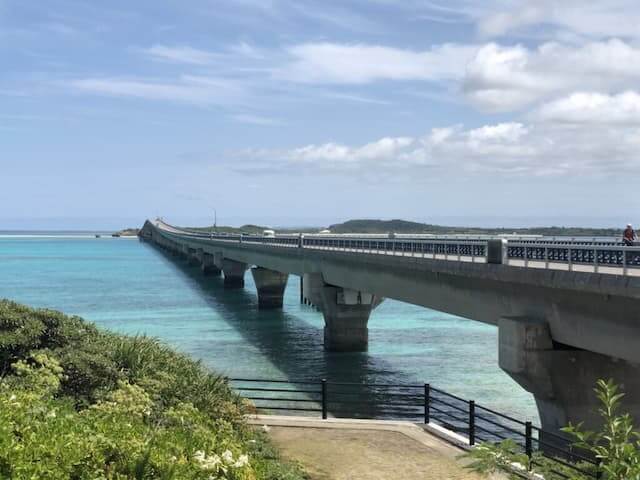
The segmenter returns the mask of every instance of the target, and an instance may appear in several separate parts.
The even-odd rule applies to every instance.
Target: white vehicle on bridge
[[[275,231],[271,229],[267,229],[263,231],[262,236],[265,237],[274,238],[275,236]]]

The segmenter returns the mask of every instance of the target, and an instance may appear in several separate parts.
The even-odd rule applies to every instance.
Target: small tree
[[[574,445],[591,453],[600,463],[600,467],[605,479],[612,480],[640,480],[640,433],[634,430],[633,419],[628,413],[619,414],[621,398],[625,395],[619,391],[619,387],[611,380],[607,381],[599,380],[595,390],[601,405],[598,411],[603,421],[603,426],[600,432],[595,432],[582,430],[582,423],[575,425],[570,425],[562,430],[575,438]]]
[[[573,437],[573,445],[599,461],[597,472],[603,480],[640,480],[640,433],[634,429],[633,420],[629,413],[619,414],[621,400],[624,396],[613,381],[598,380],[595,391],[601,405],[598,412],[603,421],[602,429],[598,432],[583,430],[583,424],[570,425],[561,430]],[[497,444],[483,443],[468,454],[474,460],[468,467],[482,473],[488,473],[498,470],[517,472],[516,478],[522,478],[527,469],[529,478],[538,478],[542,477],[546,480],[564,479],[579,480],[587,480],[592,478],[571,469],[560,466],[551,459],[546,458],[540,453],[535,454],[534,458],[537,469],[533,469],[530,463],[527,468],[517,468],[528,462],[527,457],[518,452],[515,442],[509,440]],[[584,470],[588,465],[580,464]],[[561,472],[560,476],[553,472]]]

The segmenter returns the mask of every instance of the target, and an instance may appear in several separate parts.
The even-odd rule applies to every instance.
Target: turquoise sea
[[[189,266],[136,239],[94,238],[90,236],[10,236],[0,236],[0,297],[39,307],[46,307],[81,316],[107,329],[133,334],[142,333],[160,338],[222,373],[235,377],[297,379],[305,378],[374,383],[424,382],[519,418],[538,421],[534,399],[498,368],[497,355],[497,328],[417,306],[387,300],[373,312],[369,321],[370,337],[367,353],[328,353],[322,347],[323,316],[311,307],[299,304],[299,278],[290,276],[283,311],[258,311],[256,293],[251,274],[247,272],[245,289],[232,291],[224,290],[221,278],[203,277],[198,268]]]

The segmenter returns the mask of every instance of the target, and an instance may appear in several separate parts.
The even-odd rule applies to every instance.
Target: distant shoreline
[[[96,239],[96,235],[100,235],[99,239],[115,239],[119,238],[126,239],[136,239],[136,235],[122,235],[119,237],[112,237],[112,232],[84,232],[86,231],[76,232],[63,231],[57,232],[53,231],[41,232],[32,232],[18,231],[14,232],[8,231],[0,231],[0,238],[57,238],[80,239]]]

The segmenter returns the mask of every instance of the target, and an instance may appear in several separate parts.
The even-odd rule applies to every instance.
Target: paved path
[[[285,457],[300,462],[310,475],[312,480],[431,480],[480,480],[482,477],[464,468],[459,456],[463,451],[416,426],[407,422],[370,421],[333,419],[325,421],[300,417],[287,417],[263,415],[250,420],[257,425],[269,425],[269,435]]]

